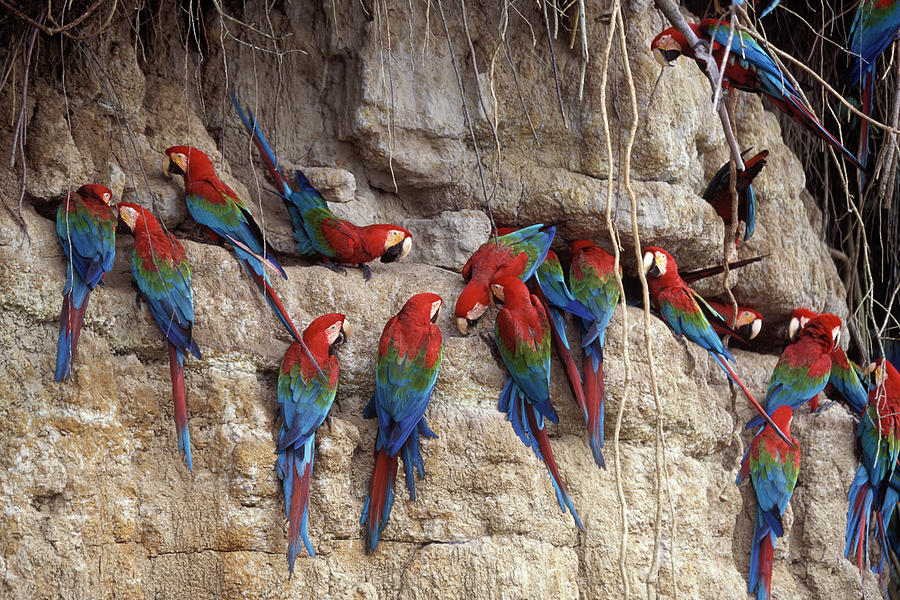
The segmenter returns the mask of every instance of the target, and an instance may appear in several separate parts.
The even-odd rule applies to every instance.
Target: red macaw
[[[343,264],[358,266],[367,280],[371,278],[371,270],[366,263],[379,259],[386,264],[407,256],[411,249],[412,234],[402,227],[390,224],[377,224],[361,227],[332,213],[324,199],[300,170],[296,171],[297,189],[292,189],[279,168],[276,156],[263,135],[252,112],[248,110],[249,116],[245,115],[235,95],[232,100],[240,118],[252,137],[277,187],[291,218],[297,249],[302,256],[319,256],[321,265],[338,272],[344,272]]]
[[[853,84],[860,84],[862,89],[862,112],[868,116],[872,114],[872,103],[873,85],[876,62],[878,58],[896,37],[900,28],[900,0],[860,0],[851,28],[849,44],[850,53],[856,57],[848,78]],[[859,162],[866,166],[868,157],[868,140],[869,122],[861,118],[858,150]],[[860,182],[861,192],[865,182],[861,177]]]
[[[524,281],[529,279],[546,256],[555,234],[555,227],[551,226],[546,228],[540,223],[512,231],[497,238],[492,237],[475,251],[462,269],[462,275],[466,285],[456,302],[455,313],[458,330],[465,336],[468,332],[468,327],[475,324],[491,303],[491,293],[489,285],[493,279],[508,275],[518,277]]]
[[[757,204],[752,184],[753,180],[757,177],[767,162],[768,150],[764,150],[745,161],[745,170],[736,172],[736,183],[735,188],[738,198],[738,220],[745,223],[744,240],[749,240],[755,230],[757,210]],[[714,208],[726,227],[732,226],[732,198],[730,188],[730,162],[726,162],[710,181],[702,196]]]
[[[550,359],[550,324],[545,310],[537,297],[530,294],[526,285],[518,278],[507,275],[491,281],[492,294],[503,304],[495,323],[495,334],[497,350],[510,376],[500,394],[498,409],[505,413],[517,435],[547,466],[562,512],[568,508],[577,526],[583,527],[559,473],[546,430],[545,418],[557,424],[558,417],[549,399]]]
[[[780,356],[775,368],[766,393],[765,410],[772,415],[776,409],[782,406],[790,406],[793,412],[825,389],[832,366],[831,353],[839,342],[841,330],[841,321],[837,316],[825,313],[810,321],[798,336],[797,341],[787,346]],[[747,428],[763,425],[762,420],[758,416],[748,423]]]
[[[806,106],[797,91],[786,78],[774,61],[748,32],[739,31],[734,34],[731,42],[729,59],[724,71],[723,88],[727,90],[733,88],[755,93],[760,93],[771,100],[779,109],[790,116],[832,147],[860,170],[865,170],[864,165],[829,132],[823,126]],[[658,62],[665,66],[673,66],[673,61],[682,55],[695,60],[702,70],[706,65],[697,59],[694,52],[681,32],[673,27],[662,31],[651,43],[651,49]],[[730,23],[715,19],[704,19],[699,23],[688,24],[699,38],[711,44],[710,50],[718,65],[722,64],[730,32]]]
[[[183,364],[183,354],[186,350],[200,360],[201,355],[192,333],[194,315],[191,282],[191,272],[183,246],[177,239],[163,229],[151,213],[137,204],[129,203],[118,203],[119,214],[134,236],[134,247],[131,259],[132,275],[155,320],[167,339],[178,448],[184,455],[188,467],[192,471]]]
[[[867,373],[875,372],[875,384],[868,394],[868,403],[857,430],[862,457],[848,495],[849,504],[845,544],[845,557],[854,557],[860,573],[868,557],[868,535],[870,522],[874,520],[876,537],[882,548],[881,562],[873,570],[881,576],[888,547],[886,528],[900,498],[900,470],[897,465],[900,454],[900,374],[890,362],[879,359],[867,367]]]
[[[441,297],[432,293],[420,293],[411,297],[398,314],[390,319],[384,329],[378,347],[375,391],[364,411],[365,418],[377,418],[378,431],[374,448],[374,466],[360,523],[366,525],[366,553],[374,552],[389,518],[394,498],[394,485],[398,464],[398,457],[402,451],[407,486],[411,500],[415,500],[414,466],[420,477],[425,477],[423,460],[419,452],[418,439],[420,435],[429,439],[437,437],[427,426],[424,414],[435,385],[442,359],[442,334],[436,323],[442,303]]]
[[[107,187],[96,184],[85,184],[73,193],[69,193],[58,208],[56,221],[57,235],[67,261],[66,285],[64,290],[54,378],[57,382],[69,379],[79,336],[91,292],[113,266],[115,251],[115,232],[118,216],[116,209],[110,205],[112,194]]]
[[[166,175],[182,175],[184,180],[186,205],[192,217],[206,228],[213,241],[230,243],[240,263],[254,281],[276,316],[291,335],[301,346],[305,345],[270,282],[264,266],[268,265],[286,279],[287,277],[248,208],[232,189],[218,178],[211,160],[203,151],[187,146],[173,146],[164,151],[167,157],[164,169]]]
[[[749,474],[757,499],[757,506],[748,577],[748,592],[756,595],[757,600],[769,600],[770,594],[775,541],[784,534],[782,516],[793,493],[798,477],[801,452],[797,439],[792,439],[793,447],[785,443],[768,424],[754,439],[743,459],[736,483],[740,484]],[[790,436],[790,427],[793,411],[786,405],[778,408],[771,416],[781,431]]]
[[[597,465],[606,468],[601,451],[604,438],[604,400],[603,349],[606,329],[613,315],[620,298],[620,294],[615,273],[615,260],[613,256],[588,240],[577,240],[571,243],[572,259],[569,272],[572,292],[575,299],[590,310],[592,316],[579,319],[583,353],[584,392],[587,411],[587,423],[592,452]]]
[[[716,334],[701,308],[701,303],[707,311],[714,313],[707,303],[682,280],[678,273],[678,268],[672,255],[659,247],[647,247],[643,259],[643,269],[647,276],[650,298],[659,311],[663,319],[677,336],[687,338],[709,352],[710,356],[715,360],[732,381],[741,389],[752,405],[763,418],[779,432],[779,428],[773,423],[769,415],[760,405],[726,361],[735,362],[733,357]],[[782,436],[783,440],[788,441],[787,436]],[[722,315],[714,315],[721,319]]]
[[[303,339],[315,359],[315,364],[299,344],[294,342],[286,350],[278,376],[277,391],[282,421],[277,448],[276,472],[283,485],[286,517],[288,521],[288,540],[287,559],[289,571],[292,577],[295,559],[300,550],[302,542],[311,557],[316,555],[308,535],[308,505],[311,475],[315,456],[315,432],[328,415],[336,395],[339,373],[339,361],[331,351],[346,340],[345,316],[334,312],[321,316],[312,321],[303,333]],[[316,364],[320,367],[323,375],[318,374]]]
[[[763,317],[759,312],[752,308],[738,305],[737,317],[732,328],[736,331],[747,341],[754,339],[760,333],[763,322]],[[733,315],[732,305],[729,303],[725,303],[714,301],[709,301],[708,304],[713,310],[723,317],[726,324],[731,324]],[[723,337],[731,332],[716,321],[711,321],[711,324],[718,335]]]
[[[854,363],[848,360],[842,348],[836,346],[831,353],[831,370],[825,392],[826,396],[831,399],[841,400],[847,403],[858,415],[865,410],[868,394],[862,380],[862,369]],[[820,315],[805,308],[797,308],[792,312],[789,327],[789,340],[794,341],[801,330],[813,319]],[[810,399],[810,408],[814,411],[818,411],[818,397]]]

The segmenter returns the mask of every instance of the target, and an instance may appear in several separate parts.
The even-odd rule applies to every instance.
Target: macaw
[[[301,346],[305,345],[270,282],[264,266],[267,265],[286,279],[286,274],[278,262],[271,247],[265,240],[263,233],[245,204],[232,189],[218,178],[211,160],[203,151],[187,146],[173,146],[165,150],[167,158],[163,168],[166,175],[182,175],[184,180],[186,205],[192,217],[205,228],[214,242],[226,241],[231,244],[238,260],[256,284],[276,316],[291,335]]]
[[[763,317],[759,312],[752,308],[739,305],[737,315],[733,329],[739,333],[745,341],[753,340],[760,332],[763,322]],[[733,312],[731,304],[714,301],[709,301],[708,304],[715,312],[722,316],[726,324],[730,325],[732,321]],[[718,335],[723,336],[730,334],[728,330],[715,321],[711,321],[711,324]]]
[[[856,57],[848,78],[851,83],[860,85],[862,89],[861,108],[864,115],[871,116],[874,74],[877,59],[896,37],[900,28],[900,0],[860,0],[850,31],[849,48],[852,55]],[[866,165],[868,157],[868,142],[869,122],[861,118],[860,125],[858,159],[861,164]],[[860,179],[861,189],[865,182]]]
[[[277,391],[282,421],[277,447],[276,472],[283,485],[285,504],[285,515],[288,521],[288,538],[287,559],[289,571],[292,577],[295,559],[301,548],[301,540],[310,556],[316,555],[308,535],[308,505],[311,477],[315,453],[315,433],[327,416],[335,398],[339,374],[339,361],[332,351],[346,340],[345,316],[333,312],[314,319],[303,333],[303,339],[315,360],[315,365],[298,342],[294,342],[286,350],[278,376]],[[323,375],[318,375],[316,364],[321,368]]]
[[[530,280],[534,293],[542,303],[548,314],[553,341],[567,374],[574,398],[582,410],[587,422],[588,414],[581,376],[565,331],[566,321],[565,313],[570,313],[583,318],[593,318],[590,310],[575,299],[566,283],[563,268],[558,257],[553,250],[548,250],[546,257]]]
[[[798,92],[785,77],[774,61],[749,33],[738,30],[732,38],[728,63],[725,69],[722,85],[725,90],[733,88],[755,93],[760,93],[769,98],[777,107],[831,146],[861,171],[866,169],[863,164],[830,133],[824,127],[805,105]],[[703,71],[706,65],[698,60],[683,34],[674,27],[662,31],[651,43],[651,49],[658,62],[665,66],[674,66],[673,62],[682,54],[695,60]],[[730,30],[730,23],[714,19],[704,19],[699,23],[691,23],[690,27],[698,37],[712,45],[710,51],[717,64],[722,64]]]
[[[508,275],[492,280],[491,292],[502,305],[495,322],[495,334],[497,350],[510,376],[501,392],[497,408],[506,414],[516,434],[547,466],[562,511],[569,509],[577,526],[583,527],[559,473],[547,434],[545,419],[557,424],[559,418],[549,399],[550,361],[550,325],[546,312],[537,297],[529,293],[527,286],[515,276]]]
[[[757,498],[757,506],[748,577],[748,592],[756,595],[757,600],[768,600],[770,595],[775,539],[784,535],[782,516],[793,493],[798,479],[801,451],[796,439],[792,438],[793,447],[785,443],[769,424],[754,439],[743,459],[736,481],[738,485],[749,476]],[[780,430],[790,436],[790,426],[794,411],[785,404],[772,413],[772,417]]]
[[[755,229],[756,222],[757,204],[753,188],[751,183],[759,174],[767,162],[768,150],[764,150],[745,161],[745,170],[736,172],[736,183],[735,187],[738,198],[738,220],[745,223],[744,240],[749,240]],[[727,227],[732,226],[732,197],[730,189],[730,162],[726,162],[712,178],[701,196],[711,205]]]
[[[137,204],[129,203],[118,203],[120,218],[128,226],[134,238],[134,247],[131,258],[131,266],[133,278],[153,317],[167,339],[178,449],[183,453],[188,467],[192,472],[192,465],[184,379],[183,354],[187,351],[201,360],[201,353],[194,339],[192,330],[194,317],[191,283],[191,270],[182,244],[162,227],[151,213]]]
[[[823,391],[828,381],[832,365],[831,354],[839,342],[842,324],[840,318],[827,312],[811,320],[798,336],[796,341],[786,347],[780,356],[775,368],[766,393],[765,406],[766,412],[771,415],[780,406],[790,406],[793,412]],[[747,428],[759,426],[763,424],[758,416],[748,423]]]
[[[115,232],[118,216],[116,209],[110,205],[112,194],[108,188],[97,184],[85,184],[73,193],[69,193],[58,208],[56,224],[58,238],[67,261],[66,282],[63,295],[54,379],[58,382],[70,379],[72,364],[90,293],[112,268],[115,254]]]
[[[605,332],[620,298],[620,294],[615,273],[615,260],[613,256],[588,240],[581,239],[571,242],[572,258],[569,271],[572,293],[575,299],[590,310],[591,316],[587,318],[581,317],[579,321],[583,352],[584,392],[587,410],[587,423],[592,452],[597,465],[606,468],[601,451],[604,439],[604,401],[603,348],[605,341]]]
[[[869,391],[868,403],[857,430],[862,457],[848,494],[849,505],[845,543],[845,557],[854,556],[860,573],[868,555],[868,535],[870,524],[874,517],[876,537],[882,548],[882,560],[873,570],[881,576],[888,545],[886,528],[900,497],[900,472],[897,467],[900,450],[900,374],[889,361],[878,359],[866,369],[867,373],[875,372],[875,386]]]
[[[862,369],[854,363],[848,360],[842,348],[836,346],[831,353],[831,370],[825,392],[827,398],[844,400],[857,414],[861,414],[866,408],[868,393],[862,381]],[[813,319],[819,314],[801,307],[792,312],[789,327],[789,340],[794,341],[801,330]],[[809,405],[813,411],[818,410],[818,398],[812,398]]]
[[[659,247],[647,247],[643,259],[643,269],[647,277],[650,299],[660,312],[662,318],[677,336],[687,338],[709,352],[710,356],[715,360],[732,381],[741,389],[752,405],[762,417],[780,433],[780,429],[773,423],[769,415],[760,405],[726,361],[737,362],[716,334],[704,313],[704,308],[722,321],[721,315],[716,315],[702,297],[687,286],[678,273],[677,265],[671,254]],[[788,438],[782,434],[783,439],[790,444]]]
[[[380,339],[376,361],[376,380],[375,391],[364,411],[365,418],[377,418],[377,434],[374,450],[374,465],[360,523],[366,525],[366,553],[372,553],[376,550],[381,534],[389,519],[394,497],[394,485],[398,464],[398,457],[402,451],[406,482],[411,500],[415,500],[414,466],[420,477],[425,478],[424,463],[419,451],[419,435],[431,440],[437,437],[427,425],[424,415],[436,382],[442,359],[442,334],[436,323],[442,303],[441,297],[432,293],[421,293],[412,296],[398,313],[387,322]]]
[[[371,269],[365,264],[379,258],[385,264],[404,258],[409,254],[412,244],[412,234],[402,227],[390,224],[377,224],[360,227],[345,219],[337,217],[328,207],[323,197],[311,184],[302,171],[296,171],[297,187],[293,190],[279,168],[276,157],[260,129],[253,113],[248,110],[249,116],[244,113],[236,97],[232,94],[232,100],[240,118],[252,137],[277,187],[291,218],[297,250],[302,256],[319,256],[321,265],[337,272],[345,272],[343,264],[354,265],[361,269],[366,280],[371,279]]]
[[[462,275],[466,285],[456,302],[455,311],[457,327],[464,336],[468,333],[468,327],[474,325],[491,303],[490,283],[493,279],[508,275],[518,277],[524,281],[529,279],[546,256],[555,234],[555,226],[544,228],[543,224],[535,224],[489,240],[480,246],[469,259],[462,269]]]

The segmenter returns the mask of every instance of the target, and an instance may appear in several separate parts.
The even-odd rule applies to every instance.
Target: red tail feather
[[[174,414],[176,429],[180,437],[181,433],[187,426],[187,420],[186,397],[183,366],[179,360],[178,351],[173,343],[168,342],[168,349],[170,364],[170,371],[172,386],[172,390],[174,405]]]
[[[560,488],[564,495],[569,495],[558,470],[546,431],[546,427],[539,429],[534,415],[534,411],[530,406],[526,405],[525,411],[532,434],[538,442],[541,454],[545,463],[553,478]]]
[[[263,293],[272,307],[278,314],[283,323],[298,343],[305,346],[299,333],[282,304],[278,295],[267,280],[264,275],[259,275],[253,274],[253,278],[257,285]]]
[[[292,490],[292,496],[290,500],[290,511],[288,533],[288,540],[291,547],[296,547],[301,539],[302,533],[302,526],[303,516],[306,512],[309,498],[309,494],[311,475],[312,461],[307,461],[306,467],[301,475],[297,470],[297,460],[291,460],[291,468],[294,474],[294,480]]]
[[[590,357],[585,357],[584,362],[588,422],[587,425],[590,437],[599,441],[600,435],[600,420],[602,413],[602,406],[604,385],[603,376],[603,364],[599,362],[596,373],[592,366],[592,362]]]
[[[750,392],[745,385],[730,367],[724,358],[720,358],[717,362],[721,365],[732,380],[739,386],[754,408],[759,414],[773,429],[791,448],[795,447],[793,441],[781,431],[764,409]]]
[[[279,171],[277,166],[271,161],[269,154],[256,135],[253,135],[253,139],[254,143],[258,149],[259,153],[276,184],[279,189],[279,192],[284,192],[286,187],[289,188],[287,182],[283,176]]]
[[[586,420],[588,413],[584,392],[582,388],[581,377],[578,371],[576,362],[572,355],[571,350],[564,345],[551,319],[550,321],[552,337],[556,346],[557,351],[564,366],[574,397],[584,413]]]
[[[383,515],[385,506],[388,501],[388,493],[392,491],[398,467],[398,456],[389,456],[385,449],[374,451],[375,462],[369,486],[367,533],[366,548],[367,553],[374,551],[379,539],[381,530],[387,522],[387,515]]]
[[[771,583],[773,566],[774,548],[770,534],[766,535],[761,542],[759,557],[759,581],[765,591],[765,598],[770,598]]]

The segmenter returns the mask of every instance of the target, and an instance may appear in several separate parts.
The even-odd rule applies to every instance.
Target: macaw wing
[[[309,378],[304,377],[303,370],[300,362],[295,362],[287,372],[282,371],[279,375],[277,387],[278,399],[282,412],[283,424],[278,446],[276,451],[280,453],[290,446],[298,447],[306,442],[325,419],[334,401],[337,385],[333,386],[313,369]],[[329,365],[320,365],[329,375],[337,366],[337,358],[332,356],[329,360]]]
[[[339,218],[329,211],[327,216],[322,216],[314,242],[318,246],[320,245],[328,249],[327,256],[336,257],[350,257],[358,255],[363,249],[363,244],[360,235],[360,228],[347,220]]]
[[[376,361],[376,377],[375,406],[379,421],[379,427],[389,454],[396,455],[423,416],[435,385],[442,358],[442,340],[440,330],[436,325],[430,325],[425,333],[417,336],[405,331],[395,316],[382,336],[382,342]]]
[[[555,235],[555,227],[551,226],[532,235],[513,246],[514,249],[526,253],[528,257],[525,271],[519,278],[526,282],[535,272],[540,265],[544,260],[549,250]],[[519,232],[514,232],[512,235]]]
[[[580,282],[573,282],[573,291],[577,299],[590,309],[592,315],[591,324],[584,323],[589,328],[582,340],[582,346],[587,346],[595,340],[599,341],[601,346],[604,342],[605,331],[613,315],[620,298],[620,292],[614,275],[610,273],[598,274],[594,277],[584,277]]]
[[[823,390],[828,380],[830,359],[826,357],[819,357],[814,363],[805,354],[804,346],[794,344],[785,349],[778,361],[772,374],[766,395],[765,404],[766,411],[771,414],[779,407],[788,405],[795,409],[814,397]]]
[[[774,508],[780,516],[784,511],[794,490],[798,475],[799,453],[798,449],[786,450],[780,439],[764,437],[761,441],[758,456],[750,460],[750,474],[759,505],[764,511],[771,512]]]
[[[746,344],[748,341],[742,334],[731,327],[727,318],[718,311],[699,295],[695,295],[698,301],[698,305],[709,323],[714,324],[724,330],[732,337]]]
[[[580,302],[575,299],[566,285],[562,271],[558,263],[551,263],[545,260],[537,269],[534,276],[544,296],[552,306],[571,313],[585,319],[593,319],[593,315],[589,309]]]
[[[512,311],[505,309],[499,312],[495,324],[495,334],[500,355],[512,379],[524,393],[528,402],[534,405],[543,414],[549,418],[547,408],[549,400],[550,338],[549,331],[537,332],[519,319]]]
[[[71,198],[62,202],[57,213],[57,233],[65,254],[81,277],[89,287],[94,288],[105,273],[112,268],[115,254],[115,209],[108,207],[108,214],[101,218],[81,202]],[[69,201],[68,211],[66,205]]]
[[[784,76],[782,72],[771,57],[755,40],[748,32],[736,32],[731,40],[730,51],[737,59],[742,59],[756,72],[757,76],[766,87],[771,89],[772,95],[786,95],[798,96],[797,91]],[[701,27],[706,36],[723,47],[728,46],[729,42],[730,24],[709,20],[703,23]]]
[[[874,66],[874,62],[886,49],[893,40],[900,25],[900,2],[878,2],[874,0],[864,0],[859,3],[851,28],[849,44],[851,53],[858,57],[853,62],[853,67],[850,73],[849,80],[854,84],[858,82],[862,74]]]
[[[200,352],[192,338],[193,312],[193,300],[190,282],[190,269],[180,243],[168,234],[170,248],[153,248],[154,255],[146,256],[138,250],[133,251],[131,263],[133,276],[140,289],[155,320],[168,339],[180,349],[186,349],[199,358]]]
[[[831,354],[832,363],[828,381],[837,391],[858,413],[862,413],[866,406],[868,399],[868,394],[862,383],[862,378],[859,367],[850,363],[842,349],[836,348]]]
[[[724,346],[704,315],[697,301],[698,295],[685,286],[665,288],[658,296],[657,300],[661,314],[676,334],[683,335],[706,350],[720,354],[733,361],[733,357]]]

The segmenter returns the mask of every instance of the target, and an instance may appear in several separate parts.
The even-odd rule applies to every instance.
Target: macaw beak
[[[387,248],[382,255],[380,259],[382,263],[390,263],[406,257],[409,253],[411,249],[412,241],[412,237],[406,237],[401,241]]]
[[[456,320],[457,327],[461,334],[465,336],[468,335],[468,327],[471,323],[464,317],[458,317]],[[474,325],[473,321],[470,325]]]
[[[166,155],[163,165],[163,171],[166,177],[170,178],[174,175],[185,175],[187,166],[185,161],[178,155]]]
[[[789,328],[788,332],[790,341],[794,341],[801,327],[800,321],[797,317],[793,317],[789,324]]]
[[[643,268],[646,276],[655,278],[660,276],[661,274],[653,252],[647,252],[643,258]]]

